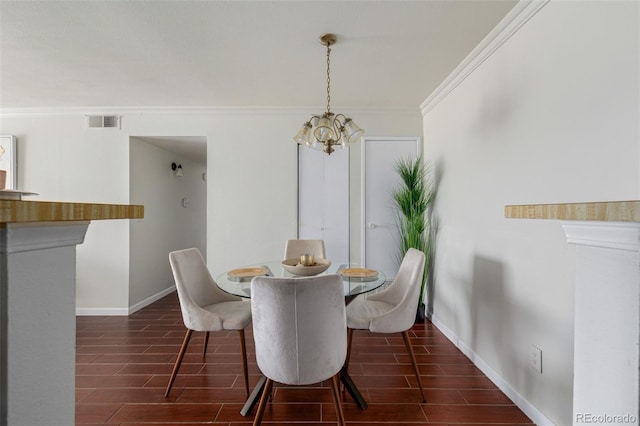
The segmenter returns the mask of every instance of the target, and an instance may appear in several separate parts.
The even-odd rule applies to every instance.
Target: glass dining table
[[[309,276],[307,271],[288,265],[281,261],[269,261],[246,266],[227,271],[216,277],[216,283],[222,290],[230,294],[245,298],[251,298],[251,280],[257,276],[271,276],[281,278],[287,277],[294,278],[302,278]],[[386,276],[380,271],[370,268],[363,268],[356,264],[347,262],[331,262],[327,269],[313,275],[332,274],[337,274],[341,276],[344,286],[345,304],[349,304],[357,296],[379,288],[386,282]],[[367,403],[344,367],[340,376],[342,384],[359,408],[366,409]],[[247,416],[259,400],[264,388],[266,377],[262,376],[241,410],[241,415]],[[300,276],[296,273],[306,274]]]
[[[289,271],[296,269],[290,267],[286,269],[282,261],[269,261],[246,266],[225,272],[216,277],[216,283],[222,290],[230,294],[245,298],[251,298],[251,279],[256,276],[271,276],[281,278],[301,278],[305,276],[295,274]],[[341,275],[343,281],[345,300],[347,304],[358,295],[377,289],[385,283],[386,277],[382,272],[371,268],[361,268],[357,264],[346,262],[331,262],[327,269],[314,275],[335,274]]]

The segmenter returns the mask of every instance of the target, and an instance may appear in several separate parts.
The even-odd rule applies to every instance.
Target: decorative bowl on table
[[[282,265],[286,271],[290,272],[291,274],[303,276],[309,276],[316,275],[327,270],[331,264],[331,260],[320,258],[315,258],[315,262],[311,265],[305,266],[300,263],[300,257],[295,257],[297,258],[292,258],[282,261]]]

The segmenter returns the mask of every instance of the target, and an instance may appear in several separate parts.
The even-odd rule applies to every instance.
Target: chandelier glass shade
[[[355,124],[351,118],[347,117],[343,114],[334,114],[330,109],[330,56],[331,50],[330,46],[335,43],[337,39],[334,34],[324,34],[320,39],[321,43],[327,46],[327,111],[321,115],[314,115],[306,122],[303,125],[293,139],[300,145],[306,145],[313,148],[321,150],[329,155],[335,151],[334,146],[338,145],[345,147],[349,144],[357,142],[365,131]]]

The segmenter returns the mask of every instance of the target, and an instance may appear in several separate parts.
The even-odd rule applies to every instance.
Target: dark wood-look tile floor
[[[201,357],[203,346],[202,333],[195,333],[169,398],[164,398],[164,391],[185,332],[177,297],[173,293],[128,317],[111,316],[77,317],[76,405],[76,425],[156,426],[161,425],[251,425],[255,411],[245,418],[239,414],[245,399],[238,332],[219,332],[211,334],[205,360]],[[345,418],[348,426],[381,425],[533,425],[531,421],[434,326],[428,322],[414,326],[410,332],[428,402],[423,404],[401,335],[380,335],[362,331],[355,331],[350,373],[369,405],[366,410],[360,410],[345,392],[343,396]],[[272,401],[265,411],[263,423],[273,425],[335,425],[336,419],[329,382],[303,387],[275,386]],[[251,328],[246,331],[251,386],[256,384],[260,376],[256,363]]]

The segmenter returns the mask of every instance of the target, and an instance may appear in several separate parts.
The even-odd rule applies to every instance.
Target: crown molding
[[[530,19],[547,4],[551,0],[521,0],[502,20],[431,94],[420,106],[423,117],[425,116],[446,97],[471,74],[503,44],[509,39]]]
[[[0,231],[0,254],[10,254],[62,247],[75,246],[84,242],[85,236],[89,225],[89,221],[75,221],[77,222],[59,224],[54,222],[40,222],[36,224],[24,224],[16,223],[4,224]]]
[[[561,224],[569,244],[612,249],[637,252],[640,252],[640,224],[635,222],[612,222],[562,221]]]
[[[61,116],[110,115],[130,116],[141,115],[263,115],[295,114],[310,115],[325,111],[326,106],[308,107],[261,107],[243,106],[235,107],[213,106],[191,107],[163,107],[159,106],[141,107],[131,107],[127,106],[115,107],[108,107],[44,107],[22,108],[0,108],[0,117],[38,117]],[[346,107],[334,106],[332,110],[355,115],[360,114],[420,114],[419,108],[399,107]]]

